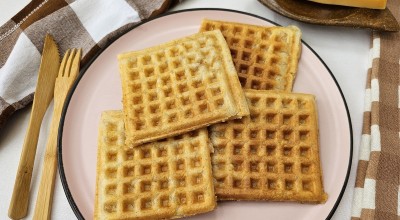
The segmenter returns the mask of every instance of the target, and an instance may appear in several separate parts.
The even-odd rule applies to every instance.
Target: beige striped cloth
[[[367,83],[365,95],[365,105],[362,134],[353,202],[352,211],[352,220],[356,220],[360,219],[365,220],[373,219],[380,220],[400,220],[400,98],[400,33],[383,33],[373,32],[370,54],[370,67],[368,71]],[[400,21],[400,0],[388,0],[388,7],[395,16],[398,21]]]
[[[173,0],[79,0],[32,0],[28,5],[0,28],[0,130],[6,121],[15,111],[24,107],[32,101],[36,85],[44,39],[46,33],[50,33],[58,44],[60,56],[69,48],[77,47],[83,49],[82,65],[84,65],[118,36],[131,28],[140,21],[159,14],[168,9]]]

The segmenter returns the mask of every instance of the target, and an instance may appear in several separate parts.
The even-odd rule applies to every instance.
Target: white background
[[[293,24],[300,27],[303,34],[302,38],[317,52],[329,67],[335,76],[346,98],[352,119],[354,148],[352,170],[347,189],[335,214],[332,219],[338,220],[350,218],[351,205],[361,132],[364,98],[364,92],[368,62],[370,31],[347,28],[318,26],[294,21],[274,13],[255,0],[186,0],[172,10],[191,8],[209,7],[228,8],[252,13],[269,19],[283,25]],[[0,173],[1,177],[0,184],[0,219],[7,219],[8,206],[10,201],[21,150],[30,114],[30,106],[15,113],[0,132]],[[32,219],[39,182],[44,150],[52,112],[48,112],[44,119],[38,145],[35,166],[32,179],[30,208],[27,219]],[[57,176],[53,205],[52,219],[74,219],[75,216],[67,201],[58,175]],[[29,2],[28,0],[0,0],[0,25],[2,25]]]

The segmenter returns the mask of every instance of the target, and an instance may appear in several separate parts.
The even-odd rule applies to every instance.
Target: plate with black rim
[[[58,147],[59,164],[61,180],[68,200],[78,219],[93,219],[95,190],[97,151],[97,140],[99,120],[102,111],[122,109],[122,93],[117,61],[117,55],[124,52],[142,49],[198,32],[201,21],[204,18],[268,26],[274,26],[278,24],[264,18],[244,12],[222,9],[191,9],[171,12],[139,24],[123,34],[98,54],[88,65],[84,67],[67,100],[63,113],[59,132]],[[320,155],[323,174],[323,184],[329,200],[324,204],[303,204],[291,202],[273,202],[239,201],[219,202],[216,211],[191,217],[193,219],[242,219],[246,218],[257,219],[329,219],[337,208],[345,189],[349,174],[352,157],[352,131],[350,117],[345,99],[339,86],[333,74],[319,56],[303,41],[301,58],[299,62],[299,67],[293,90],[295,92],[314,94],[317,100],[318,115],[320,135]]]

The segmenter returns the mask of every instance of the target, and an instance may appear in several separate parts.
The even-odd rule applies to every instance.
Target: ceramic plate
[[[198,9],[174,12],[143,23],[137,26],[123,35],[100,53],[82,72],[81,78],[76,84],[64,110],[60,128],[59,141],[59,161],[61,177],[67,198],[78,218],[92,219],[94,208],[98,125],[101,112],[106,110],[121,109],[121,86],[117,62],[117,54],[128,51],[142,49],[197,32],[202,19],[206,18],[270,26],[275,24],[263,18],[242,12],[220,9]],[[310,47],[303,43],[302,54],[294,87],[295,92],[309,93],[316,95],[319,114],[321,156],[324,186],[329,198],[325,204],[305,204],[277,202],[220,202],[216,210],[212,212],[192,217],[191,219],[285,219],[325,219],[331,216],[339,203],[346,184],[351,163],[352,141],[350,120],[346,104],[341,91],[333,75],[321,59]]]

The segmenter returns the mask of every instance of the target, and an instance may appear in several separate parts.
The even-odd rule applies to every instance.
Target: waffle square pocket
[[[291,201],[315,203],[325,203],[327,196],[323,189],[322,174],[319,156],[318,120],[314,97],[313,95],[253,90],[245,90],[250,110],[250,116],[211,126],[211,140],[214,146],[215,150],[212,156],[213,174],[216,180],[215,190],[219,200],[258,200]]]
[[[210,146],[207,129],[201,129],[161,141],[149,143],[136,148],[124,147],[125,138],[123,116],[122,111],[107,111],[102,114],[99,131],[97,173],[94,219],[165,219],[176,218],[193,215],[210,211],[214,209],[216,205],[211,167]]]
[[[143,143],[180,134],[233,118],[240,118],[250,113],[226,42],[219,30],[196,34],[146,49],[122,54],[118,56],[123,95],[123,106],[125,117],[126,134],[127,138],[126,143],[130,146],[136,146]]]
[[[292,91],[294,80],[296,75],[301,52],[301,30],[294,26],[282,27],[269,27],[230,22],[203,19],[199,32],[215,30],[221,30],[228,44],[242,86],[247,89],[266,90]]]

